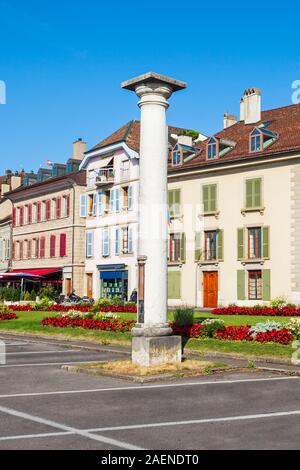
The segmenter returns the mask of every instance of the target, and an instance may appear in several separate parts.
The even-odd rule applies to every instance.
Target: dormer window
[[[182,165],[182,152],[181,148],[179,144],[176,144],[174,148],[173,147],[172,158],[172,166]]]
[[[250,152],[253,153],[262,151],[269,146],[278,139],[278,134],[267,129],[263,127],[262,128],[258,127],[255,127],[251,133],[250,136]]]
[[[217,158],[218,148],[217,150],[218,144],[218,143],[217,139],[213,138],[213,137],[209,139],[207,146],[207,159],[215,159]]]

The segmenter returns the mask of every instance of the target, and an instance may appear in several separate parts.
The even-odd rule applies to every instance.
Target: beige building
[[[11,263],[12,230],[12,205],[10,200],[6,199],[5,195],[10,191],[15,189],[20,186],[22,181],[22,177],[18,175],[13,174],[8,170],[5,175],[0,177],[0,273],[5,273],[10,269]]]
[[[253,305],[267,301],[280,295],[286,296],[290,302],[300,303],[300,105],[294,105],[262,112],[260,106],[261,97],[259,89],[246,90],[241,101],[241,114],[239,122],[234,116],[224,115],[224,129],[199,145],[199,154],[188,160],[184,159],[181,149],[175,148],[170,158],[169,183],[170,212],[171,216],[169,250],[169,305],[187,304],[202,307],[212,307],[234,303],[241,305]]]
[[[5,197],[9,208],[12,228],[9,270],[15,273],[24,273],[41,276],[42,285],[52,285],[56,287],[57,292],[68,294],[74,289],[79,296],[84,295],[83,285],[85,250],[85,220],[81,218],[79,212],[80,198],[86,189],[86,171],[77,171],[83,158],[86,144],[80,139],[73,143],[73,154],[66,167],[66,174],[48,179],[26,186],[22,186],[6,193]],[[25,289],[31,290],[32,286],[28,280]]]

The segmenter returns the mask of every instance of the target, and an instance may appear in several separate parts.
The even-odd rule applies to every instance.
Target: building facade
[[[81,217],[86,220],[86,254],[85,295],[95,298],[120,296],[128,300],[133,289],[137,288],[137,267],[138,217],[139,167],[139,145],[140,125],[139,121],[131,121],[86,153],[80,169],[86,170],[87,180],[87,194],[81,196]],[[176,142],[175,135],[186,130],[171,127],[169,131],[171,141]]]
[[[86,188],[86,172],[82,171],[55,178],[49,179],[41,183],[37,183],[27,187],[21,187],[5,195],[12,202],[12,227],[11,272],[24,272],[41,275],[43,284],[50,284],[55,286],[57,291],[67,294],[74,289],[78,295],[83,295],[82,279],[84,274],[84,251],[85,223],[79,216],[79,205],[80,195],[84,193]]]
[[[5,195],[10,191],[19,187],[22,183],[22,177],[18,175],[13,175],[9,170],[4,176],[0,177],[0,273],[4,273],[10,270],[11,262],[12,240],[12,205],[10,200],[6,199]]]
[[[169,292],[169,305],[187,304],[202,307],[213,307],[235,303],[239,305],[253,305],[269,301],[282,294],[291,302],[300,303],[300,195],[299,191],[300,173],[300,105],[293,105],[268,111],[261,111],[259,89],[246,90],[241,102],[241,116],[239,122],[232,116],[225,116],[224,129],[199,145],[200,153],[186,163],[180,160],[169,166],[169,190],[171,194],[172,216],[170,227]]]

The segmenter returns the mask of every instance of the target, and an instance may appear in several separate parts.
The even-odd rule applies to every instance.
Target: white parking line
[[[53,421],[36,416],[32,415],[9,408],[4,407],[0,407],[0,412],[13,416],[55,428],[66,432],[75,434],[92,440],[111,445],[117,447],[128,450],[143,450],[142,448],[129,444],[128,443],[99,435],[94,434],[84,430],[79,429]]]
[[[42,433],[0,437],[0,441],[27,439],[50,437],[71,435],[74,434],[79,434],[84,435],[83,433],[107,432],[153,428],[169,427],[174,426],[194,425],[223,422],[243,421],[259,419],[278,418],[278,417],[295,416],[300,415],[300,410],[293,410],[295,411],[265,413],[259,414],[234,416],[215,418],[210,418],[195,420],[176,421],[152,423],[141,424],[109,427],[104,427],[85,429],[84,430],[76,429],[77,433],[73,428],[68,427],[69,430],[64,432]],[[36,421],[44,424],[53,422],[46,420],[41,421]],[[22,417],[23,413],[18,413],[18,415],[11,413],[15,416]],[[48,424],[49,426],[58,427],[51,424]],[[0,412],[2,411],[2,407],[0,407]],[[99,437],[103,439],[103,435]],[[61,424],[59,429],[62,429]]]
[[[8,364],[0,366],[0,370],[4,368],[26,367],[39,367],[43,366],[62,365],[82,364],[97,363],[101,363],[106,362],[108,361],[90,361],[82,360],[80,361],[71,361],[73,362],[66,361],[62,362],[42,363],[36,363],[14,364],[8,365]]]
[[[65,354],[69,352],[78,352],[82,353],[82,351],[81,351],[73,349],[71,350],[64,351],[58,350],[52,350],[44,351],[46,350],[38,351],[34,351],[16,352],[10,352],[6,353],[6,356],[11,355],[20,355],[39,354],[54,354],[52,353],[61,354],[61,353]]]
[[[94,393],[134,390],[145,391],[151,389],[158,389],[180,387],[198,386],[217,385],[221,385],[247,383],[266,382],[288,380],[300,380],[300,377],[296,376],[288,376],[286,377],[275,377],[263,378],[249,379],[227,380],[206,381],[200,382],[169,383],[167,384],[143,385],[138,385],[118,387],[111,387],[95,389],[70,390],[43,392],[34,392],[14,394],[4,394],[0,395],[0,399],[5,398],[31,397],[40,396],[45,396],[69,394]],[[90,361],[90,363],[103,363],[108,361]],[[87,363],[87,361],[82,361],[82,363]],[[73,364],[69,362],[63,364]],[[36,364],[42,366],[45,364]]]

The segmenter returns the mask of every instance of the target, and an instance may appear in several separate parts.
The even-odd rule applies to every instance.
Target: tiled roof
[[[261,119],[258,123],[245,125],[243,121],[240,121],[226,129],[224,129],[213,136],[223,139],[234,141],[236,144],[234,148],[224,155],[214,160],[206,161],[206,148],[207,140],[202,142],[197,145],[201,150],[200,154],[188,162],[184,163],[183,168],[220,164],[222,162],[258,158],[275,154],[300,150],[300,104],[287,106],[270,110],[262,111],[261,115]],[[278,139],[263,151],[254,153],[249,153],[249,135],[254,128],[265,122],[270,122],[265,128],[271,131],[278,133]]]
[[[140,121],[136,120],[132,120],[120,128],[108,137],[95,146],[89,151],[92,151],[111,145],[121,142],[125,142],[128,146],[128,147],[137,152],[139,152],[140,140]],[[169,140],[171,134],[180,134],[188,129],[179,128],[177,127],[169,126]]]

